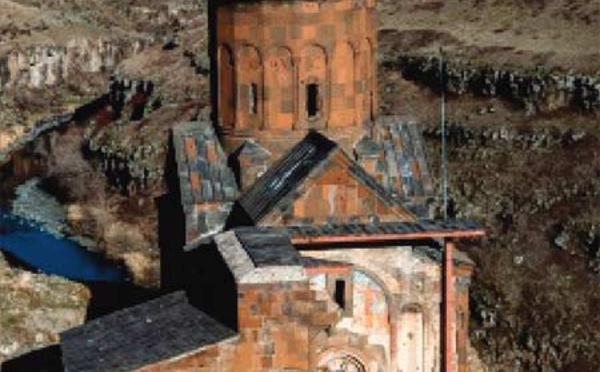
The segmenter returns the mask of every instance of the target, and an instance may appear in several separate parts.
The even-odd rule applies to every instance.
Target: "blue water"
[[[71,280],[84,281],[118,282],[126,279],[125,271],[117,265],[98,254],[89,251],[70,240],[56,237],[43,231],[40,226],[0,210],[0,249],[9,253],[27,265],[47,274],[51,274],[61,276]]]

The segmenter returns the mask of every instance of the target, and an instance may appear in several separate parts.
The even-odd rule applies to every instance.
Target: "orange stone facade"
[[[377,27],[375,0],[352,0],[306,1],[283,0],[275,1],[225,2],[216,7],[215,38],[218,90],[214,92],[217,105],[218,126],[223,136],[226,151],[231,153],[249,138],[253,138],[275,155],[280,155],[304,136],[309,129],[317,129],[340,144],[349,152],[375,118],[377,109],[376,48]]]
[[[441,272],[438,264],[415,258],[410,247],[398,247],[395,251],[370,249],[314,251],[303,251],[302,255],[307,257],[336,260],[337,264],[304,270],[304,278],[287,281],[280,275],[270,281],[238,284],[238,335],[226,340],[174,358],[143,367],[137,372],[242,372],[399,372],[443,372],[441,354]],[[457,345],[453,352],[455,362],[453,372],[467,372],[467,355],[468,283],[473,267],[469,264],[458,264],[455,286],[457,297],[456,322],[453,326]],[[346,283],[343,303],[335,303],[336,284],[339,280]],[[414,272],[397,273],[411,266]]]

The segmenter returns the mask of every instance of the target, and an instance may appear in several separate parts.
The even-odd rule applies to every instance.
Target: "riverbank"
[[[32,350],[54,344],[59,341],[59,332],[83,324],[86,318],[87,308],[90,297],[90,292],[84,285],[72,282],[58,277],[32,273],[27,271],[11,267],[6,260],[4,256],[0,251],[0,363],[4,361]]]
[[[25,220],[29,220],[39,225],[41,230],[50,234],[60,239],[71,232],[66,221],[66,214],[64,208],[57,199],[46,193],[41,187],[41,179],[34,178],[17,187],[15,192],[16,198],[12,202],[12,214]]]

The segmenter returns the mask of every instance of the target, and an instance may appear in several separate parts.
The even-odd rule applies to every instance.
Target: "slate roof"
[[[373,138],[365,137],[357,144],[354,150],[359,159],[377,159],[377,164],[374,176],[380,176],[382,187],[399,199],[403,201],[405,206],[421,217],[426,217],[427,209],[424,204],[425,200],[433,194],[432,181],[425,155],[421,132],[417,124],[405,122],[393,116],[383,116],[378,118]]]
[[[406,235],[418,233],[433,233],[446,234],[450,235],[454,232],[483,232],[483,228],[478,224],[474,222],[456,221],[440,221],[421,220],[414,222],[382,222],[374,224],[338,224],[295,226],[287,226],[286,228],[290,236],[294,239],[343,236],[348,237],[362,237],[374,235]]]
[[[188,205],[209,202],[235,201],[237,194],[235,175],[227,165],[227,158],[210,123],[198,122],[177,124],[173,130],[173,138],[183,204]]]
[[[338,148],[337,144],[316,131],[310,131],[304,139],[296,145],[284,156],[268,169],[266,173],[260,178],[255,183],[239,200],[240,205],[252,221],[256,222],[266,215],[284,198],[294,190],[320,165],[325,162],[329,155]]]
[[[234,230],[238,239],[252,260],[256,267],[275,266],[302,266],[301,258],[298,252],[293,246],[289,235],[285,229],[279,229],[275,228],[269,229],[251,228],[239,228]]]
[[[237,185],[233,171],[227,165],[227,158],[210,123],[202,122],[190,122],[176,125],[173,130],[173,140],[181,197],[181,201],[186,217],[186,242],[188,243],[222,230],[237,196]]]
[[[433,191],[429,172],[424,151],[424,146],[422,142],[422,135],[417,124],[402,122],[393,117],[382,117],[380,120],[380,125],[383,130],[388,132],[381,137],[380,142],[383,146],[385,153],[385,165],[388,169],[389,173],[389,178],[388,183],[390,188],[395,184],[400,186],[400,195],[407,198],[430,195]]]
[[[273,165],[238,201],[240,206],[253,223],[256,223],[288,198],[298,196],[295,192],[305,179],[325,166],[334,154],[341,150],[338,145],[317,131],[311,130],[304,139],[295,146],[284,156]],[[385,203],[393,207],[403,207],[397,198],[381,185],[359,165],[348,157],[351,164],[349,168],[350,173],[372,191]]]
[[[235,336],[235,332],[224,326],[188,303],[186,295],[182,292],[175,292],[145,303],[102,317],[82,326],[61,333],[61,346],[65,371],[70,372],[97,372],[128,371],[149,364],[181,355]]]

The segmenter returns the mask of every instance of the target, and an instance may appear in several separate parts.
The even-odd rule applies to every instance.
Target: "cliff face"
[[[101,38],[74,38],[67,41],[64,46],[44,45],[39,45],[23,50],[12,50],[0,58],[0,91],[6,91],[15,88],[48,88],[64,82],[80,73],[96,73],[110,71],[122,60],[142,50],[145,42],[141,40],[130,41],[126,42]]]

